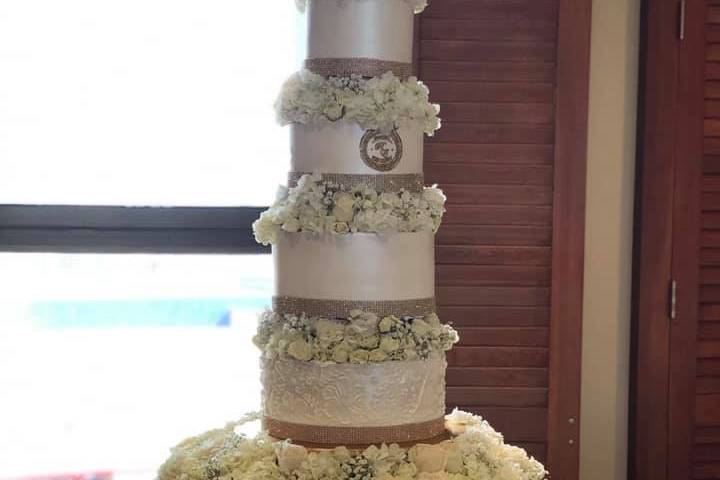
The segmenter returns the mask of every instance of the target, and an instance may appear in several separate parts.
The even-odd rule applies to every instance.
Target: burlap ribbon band
[[[434,298],[428,298],[401,300],[366,301],[356,300],[334,300],[318,299],[283,296],[275,296],[272,300],[274,311],[279,314],[292,314],[299,315],[303,313],[309,316],[319,316],[328,318],[339,319],[347,318],[350,311],[357,309],[374,313],[380,317],[393,315],[397,317],[408,316],[424,316],[435,312],[436,303]]]
[[[354,75],[358,75],[364,77],[375,77],[380,76],[389,71],[402,79],[406,79],[412,75],[412,64],[404,62],[392,61],[370,58],[359,57],[355,58],[315,58],[305,60],[305,68],[314,73],[327,77],[340,77]]]
[[[365,445],[385,443],[387,444],[419,441],[439,437],[445,430],[443,418],[417,423],[392,426],[360,427],[323,426],[299,424],[277,420],[266,416],[263,420],[263,426],[270,436],[280,439],[289,439],[294,442],[327,445]]]
[[[380,192],[396,192],[402,189],[416,193],[422,192],[424,187],[424,178],[422,174],[355,174],[323,173],[321,175],[323,180],[329,181],[340,185],[348,189],[359,186],[368,186]],[[292,187],[296,186],[299,178],[311,172],[290,172],[288,175],[288,186]]]

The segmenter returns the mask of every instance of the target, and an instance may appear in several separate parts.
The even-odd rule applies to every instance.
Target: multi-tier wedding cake
[[[537,480],[547,477],[544,468],[519,448],[510,446],[480,417],[458,411],[445,415],[445,353],[458,339],[456,332],[436,316],[434,277],[434,237],[444,211],[443,191],[423,183],[423,134],[432,135],[440,126],[439,107],[428,102],[428,89],[412,75],[413,15],[425,9],[426,0],[298,0],[308,19],[308,56],[303,70],[288,79],[276,104],[279,122],[291,125],[291,171],[273,206],[253,225],[257,241],[272,245],[275,265],[275,292],[272,308],[261,316],[255,342],[261,351],[263,412],[180,443],[159,471],[159,480],[357,480],[462,479]],[[243,432],[247,422],[261,422],[261,433],[251,437]]]

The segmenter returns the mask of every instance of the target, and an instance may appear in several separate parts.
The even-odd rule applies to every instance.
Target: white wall
[[[637,92],[639,16],[640,0],[593,0],[587,189],[587,210],[584,295],[580,475],[581,480],[622,480],[626,478],[627,452],[629,360],[631,271]]]

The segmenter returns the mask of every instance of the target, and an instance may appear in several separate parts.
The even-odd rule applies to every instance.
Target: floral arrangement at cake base
[[[240,421],[186,440],[172,449],[170,458],[159,469],[158,480],[479,480],[543,480],[548,477],[544,467],[520,448],[505,444],[501,435],[479,416],[456,410],[446,417],[446,428],[454,437],[437,444],[417,444],[409,448],[403,448],[396,444],[373,446],[357,450],[341,447],[330,449],[309,449],[286,440],[276,440],[262,433],[250,438],[241,430],[248,422],[259,421],[260,414],[249,415]]]

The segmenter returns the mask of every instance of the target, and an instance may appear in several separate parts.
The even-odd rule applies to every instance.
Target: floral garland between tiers
[[[267,358],[291,358],[302,361],[314,361],[326,363],[354,363],[359,364],[401,360],[426,359],[434,352],[447,351],[458,341],[458,334],[452,327],[440,323],[437,315],[431,314],[421,317],[404,317],[386,316],[380,320],[374,313],[353,310],[346,321],[332,320],[327,318],[288,314],[282,315],[269,311],[261,315],[258,331],[253,340]]]
[[[305,69],[293,75],[284,83],[280,95],[275,104],[276,114],[279,124],[284,125],[293,123],[306,124],[343,120],[358,123],[364,130],[380,130],[387,134],[395,128],[406,126],[420,128],[431,137],[441,124],[438,114],[440,109],[439,105],[429,103],[429,89],[413,76],[404,81],[390,72],[368,79],[355,75],[348,77],[332,77],[326,78]]]
[[[320,450],[310,450],[287,441],[274,440],[263,432],[251,439],[243,433],[251,422],[259,420],[260,414],[250,415],[240,421],[186,440],[171,450],[171,456],[159,469],[158,480],[422,480],[544,480],[548,473],[542,465],[520,448],[505,444],[503,437],[479,416],[456,410],[445,418],[445,427],[455,437],[438,444],[418,444],[408,449],[402,448],[396,444],[369,447],[361,451],[352,451],[345,447]]]
[[[413,5],[415,14],[420,13],[426,8],[428,4],[428,0],[403,0],[412,5]],[[310,0],[296,0],[296,5],[300,11],[305,11],[306,7]]]
[[[444,211],[445,195],[435,186],[425,188],[421,194],[414,194],[404,190],[396,192],[381,192],[366,186],[355,186],[348,188],[328,180],[323,180],[321,174],[307,174],[298,179],[297,186],[290,188],[280,187],[275,203],[253,223],[253,229],[257,242],[266,245],[276,243],[280,231],[342,234],[361,232],[371,233],[437,231],[440,225]]]

